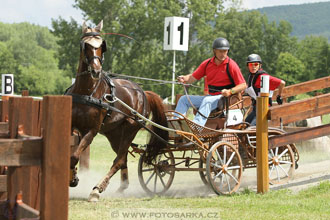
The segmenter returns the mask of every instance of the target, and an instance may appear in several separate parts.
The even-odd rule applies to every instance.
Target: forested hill
[[[291,23],[293,30],[292,35],[296,36],[301,39],[308,35],[314,35],[323,36],[327,37],[330,43],[330,1],[328,2],[312,3],[297,5],[278,6],[270,7],[266,7],[258,9],[261,13],[266,14],[270,22],[271,21],[276,21],[285,20]]]

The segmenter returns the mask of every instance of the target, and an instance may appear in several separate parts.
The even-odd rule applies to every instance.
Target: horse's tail
[[[168,131],[158,128],[154,126],[151,126],[152,131],[156,133],[159,137],[154,136],[152,133],[148,144],[146,150],[145,161],[147,164],[151,164],[158,154],[159,154],[160,150],[166,147],[166,142],[168,142],[169,136]],[[151,110],[152,116],[152,121],[156,123],[165,127],[167,127],[167,119],[165,113],[165,108],[162,102],[162,99],[155,93],[151,91],[145,91],[146,96]],[[163,141],[160,139],[162,137]]]

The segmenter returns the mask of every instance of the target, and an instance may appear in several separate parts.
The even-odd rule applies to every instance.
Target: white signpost
[[[167,17],[165,18],[164,29],[164,45],[163,43],[164,50],[173,50],[173,64],[172,81],[175,81],[175,52],[176,50],[183,51],[188,51],[189,28],[189,20],[188,18],[180,17]],[[174,104],[174,82],[172,85],[172,98],[171,103]]]
[[[14,75],[12,74],[2,74],[2,94],[3,96],[8,95],[13,95],[14,93]]]

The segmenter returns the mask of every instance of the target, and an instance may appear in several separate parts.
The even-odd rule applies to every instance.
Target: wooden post
[[[18,193],[22,190],[24,197],[23,202],[35,209],[39,209],[40,183],[40,167],[36,166],[32,166],[14,167],[12,166],[8,168],[7,180],[8,196],[10,203],[11,207],[13,207],[15,202],[15,198]],[[18,127],[21,126],[25,135],[37,136],[38,132],[36,130],[36,123],[38,120],[39,109],[36,108],[32,97],[10,97],[9,102],[9,124],[10,138],[17,138],[18,132]]]
[[[70,96],[44,96],[43,101],[43,118],[42,125],[44,142],[43,147],[42,175],[41,190],[41,199],[40,220],[49,220],[68,219],[69,180],[70,152],[71,122],[71,114],[72,100]]]
[[[268,155],[268,124],[267,117],[269,101],[269,76],[262,76],[261,84],[261,90],[260,97],[257,97],[257,125],[256,129],[257,135],[257,187],[257,193],[263,193],[268,192],[269,188],[269,178]]]
[[[29,90],[22,90],[22,96],[29,96]]]

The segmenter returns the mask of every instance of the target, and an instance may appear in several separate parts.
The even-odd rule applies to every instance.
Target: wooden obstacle
[[[291,103],[286,103],[268,108],[268,104],[266,101],[257,111],[257,129],[265,131],[256,134],[262,136],[268,137],[268,126],[279,126],[281,123],[286,124],[305,119],[330,113],[330,94],[323,94],[310,98]],[[263,155],[259,157],[259,161],[266,161],[263,163],[257,161],[257,169],[261,170],[257,178],[258,186],[258,191],[263,193],[268,191],[268,175],[267,150],[282,146],[323,136],[330,135],[330,124],[310,128],[300,129],[300,130],[280,135],[269,137],[268,140],[257,140],[257,152],[266,151]],[[294,85],[284,88],[282,97],[286,98],[300,94],[330,87],[330,76]],[[257,104],[261,101],[261,97],[258,97]],[[277,90],[274,94],[273,99],[277,94]],[[267,96],[265,100],[268,99],[268,93]],[[265,108],[265,112],[261,110]],[[270,120],[268,124],[267,119]]]
[[[23,219],[25,218],[55,220],[56,219],[68,219],[68,210],[69,188],[68,190],[71,132],[71,112],[72,102],[71,97],[63,96],[44,96],[42,102],[33,100],[31,97],[24,97],[20,98],[14,97],[9,98],[8,125],[8,133],[5,128],[0,129],[2,138],[0,141],[0,166],[8,166],[8,171],[5,182],[4,177],[0,178],[0,189],[3,190],[5,184],[7,191],[7,200],[1,204],[5,209],[0,210],[0,214],[7,219]],[[2,122],[2,126],[7,125]],[[6,134],[8,138],[3,138]]]

